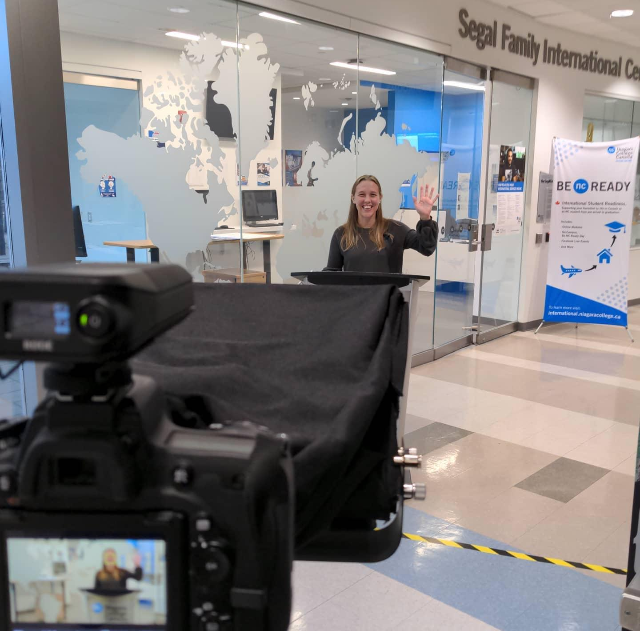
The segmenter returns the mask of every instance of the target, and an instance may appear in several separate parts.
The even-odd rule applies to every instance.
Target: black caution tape
[[[627,575],[627,570],[623,569],[611,568],[599,565],[576,562],[571,562],[558,559],[526,554],[519,552],[491,548],[486,546],[476,545],[449,540],[421,536],[407,533],[403,533],[404,538],[417,542],[435,544],[449,547],[469,550],[527,561],[544,563],[571,568],[589,570],[602,573],[620,575]]]

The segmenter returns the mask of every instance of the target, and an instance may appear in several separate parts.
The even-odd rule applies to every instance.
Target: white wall
[[[427,10],[422,0],[397,0],[392,3],[372,3],[367,0],[324,0],[322,10],[291,0],[254,0],[257,4],[315,19],[341,27],[415,46],[464,60],[497,68],[538,79],[534,118],[533,140],[530,152],[533,156],[527,193],[523,269],[520,295],[519,320],[525,323],[542,317],[546,276],[547,245],[535,245],[535,212],[538,190],[538,172],[548,170],[553,136],[558,136],[576,140],[581,140],[584,94],[588,91],[640,100],[640,83],[621,78],[601,76],[543,64],[532,65],[531,60],[498,49],[488,48],[479,51],[473,42],[458,36],[460,8],[469,10],[470,18],[490,24],[496,19],[499,24],[508,23],[512,28],[512,33],[525,36],[532,32],[539,42],[548,37],[550,44],[561,42],[563,47],[588,54],[592,50],[599,50],[599,56],[614,59],[632,57],[640,64],[640,49],[564,30],[538,22],[518,12],[480,0],[469,0],[454,2],[430,3]],[[630,299],[640,297],[640,252],[631,252]]]

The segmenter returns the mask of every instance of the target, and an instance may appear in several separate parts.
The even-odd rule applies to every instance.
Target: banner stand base
[[[635,340],[631,332],[628,327],[629,326],[625,326],[625,329],[632,343],[635,343]],[[536,336],[542,327],[546,322],[542,320],[539,325],[534,332],[534,336],[535,334]],[[576,330],[578,327],[578,323],[576,323],[575,326]],[[558,324],[560,322],[554,322],[554,324]]]

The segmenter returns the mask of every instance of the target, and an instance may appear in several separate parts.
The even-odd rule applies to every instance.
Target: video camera
[[[178,416],[170,409],[164,392],[151,377],[133,374],[127,360],[191,314],[194,306],[194,288],[190,274],[174,265],[98,265],[37,267],[0,273],[0,358],[22,361],[45,361],[44,383],[49,393],[31,418],[0,422],[0,631],[101,629],[135,631],[280,631],[288,628],[291,603],[291,573],[294,554],[294,477],[289,437],[247,421],[203,423],[187,414]],[[298,558],[344,560],[337,535],[329,533],[298,554]],[[402,516],[383,546],[370,538],[360,560],[376,560],[390,555],[398,545]]]

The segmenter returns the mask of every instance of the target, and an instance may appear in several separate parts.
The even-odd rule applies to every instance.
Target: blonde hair
[[[351,194],[351,202],[347,222],[342,226],[343,234],[340,241],[340,245],[343,251],[348,250],[356,245],[361,236],[358,230],[358,212],[357,207],[353,200],[357,186],[364,181],[369,181],[374,183],[378,189],[381,198],[382,196],[381,186],[378,179],[372,175],[362,175],[356,179],[352,187]],[[369,232],[369,237],[379,250],[384,249],[384,236],[388,231],[390,221],[383,217],[381,201],[376,212],[375,223]]]
[[[111,552],[115,555],[116,553],[114,549],[110,548],[111,549],[106,549],[103,553],[103,565],[101,569],[97,572],[97,578],[102,581],[106,581],[112,579],[118,581],[124,576],[124,574],[121,569],[117,567],[117,563],[114,567],[113,570],[109,571],[106,566],[105,558],[107,554]]]

